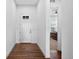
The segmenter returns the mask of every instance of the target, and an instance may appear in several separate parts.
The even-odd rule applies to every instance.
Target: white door
[[[31,43],[32,42],[31,33],[31,24],[28,22],[24,22],[26,23],[21,23],[20,26],[20,39],[21,37],[20,42],[23,43]]]

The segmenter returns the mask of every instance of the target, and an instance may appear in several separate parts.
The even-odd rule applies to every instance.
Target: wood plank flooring
[[[37,44],[32,44],[30,43],[26,44],[28,43],[23,44],[25,43],[19,43],[21,44],[16,44],[16,45],[13,49],[9,56],[8,55],[7,59],[45,59],[44,55],[43,54]]]
[[[44,59],[44,57],[38,46],[36,44],[32,44],[28,43],[30,44],[16,44],[16,45],[11,53],[8,57],[7,59]]]

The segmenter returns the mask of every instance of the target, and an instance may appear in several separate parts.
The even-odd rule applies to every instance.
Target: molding
[[[9,52],[7,56],[6,54],[6,59],[7,59],[10,54],[16,45],[16,43],[15,43]]]
[[[19,41],[15,43],[38,43],[36,42],[29,41],[31,42],[27,41]]]
[[[45,53],[44,53],[40,47],[41,46],[37,43],[38,46],[40,50],[45,58],[46,59],[50,59],[50,57],[47,57]]]
[[[45,57],[45,55],[41,48],[40,49],[40,45],[37,43],[38,46],[44,57]]]

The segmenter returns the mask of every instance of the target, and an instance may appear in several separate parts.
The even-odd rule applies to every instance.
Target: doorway
[[[59,37],[58,30],[58,23],[59,11],[59,7],[58,3],[51,1],[50,2],[50,58],[53,59],[61,59],[61,52],[58,47],[59,47],[58,41],[59,41],[58,35]]]
[[[50,53],[51,59],[55,59],[53,58],[57,59],[58,57],[57,58],[57,53],[58,49],[57,51],[58,44],[58,40],[57,35],[58,37],[57,25],[58,15],[56,14],[52,14],[50,20],[51,18],[51,25],[50,38]],[[57,12],[57,11],[56,10],[56,12]]]

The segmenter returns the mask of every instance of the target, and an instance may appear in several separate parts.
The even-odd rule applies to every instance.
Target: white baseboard
[[[10,48],[12,49],[10,49],[8,54],[6,54],[6,58],[9,56],[14,47],[15,47],[16,43]]]
[[[36,43],[38,42],[33,42],[21,41],[22,42],[19,41],[15,43]]]
[[[40,47],[40,46],[37,42],[37,44],[44,56],[46,59],[46,54],[44,53]]]

